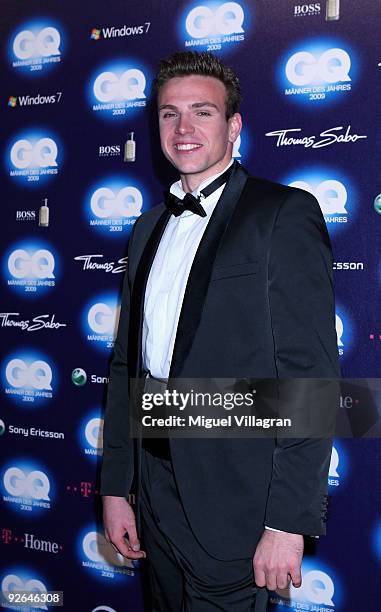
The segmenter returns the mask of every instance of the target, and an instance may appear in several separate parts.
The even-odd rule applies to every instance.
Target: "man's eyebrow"
[[[211,102],[206,101],[204,102],[193,103],[191,106],[193,108],[198,108],[205,107],[205,106],[214,108],[218,110],[219,110],[219,107],[215,104]],[[177,109],[179,108],[174,105],[170,104],[159,105],[159,111],[164,109],[179,110]]]
[[[192,108],[198,108],[206,106],[212,107],[218,110],[219,110],[218,106],[215,104],[211,102],[205,101],[206,102],[201,102],[192,104]]]

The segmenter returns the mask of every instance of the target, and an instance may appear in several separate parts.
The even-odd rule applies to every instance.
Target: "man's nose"
[[[187,133],[192,133],[194,130],[194,128],[190,118],[185,115],[180,115],[176,126],[176,133],[183,135]]]

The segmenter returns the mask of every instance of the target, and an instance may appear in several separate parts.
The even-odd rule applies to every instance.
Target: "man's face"
[[[233,144],[239,134],[241,127],[241,119],[238,112],[227,121],[226,116],[226,90],[224,84],[214,77],[193,75],[172,78],[160,89],[158,102],[159,108],[159,122],[161,145],[164,154],[167,158],[177,169],[187,182],[197,183],[193,189],[204,179],[223,170],[231,158]]]

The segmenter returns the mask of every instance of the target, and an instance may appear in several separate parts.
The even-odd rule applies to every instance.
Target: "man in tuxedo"
[[[331,447],[330,438],[203,438],[138,439],[131,437],[129,380],[147,375],[148,389],[162,389],[169,379],[206,377],[252,379],[330,378],[339,376],[332,282],[332,258],[327,230],[317,201],[309,193],[251,177],[232,157],[233,145],[241,132],[240,85],[237,76],[210,53],[183,52],[162,61],[156,81],[161,145],[164,155],[180,173],[180,180],[172,185],[165,202],[139,217],[129,243],[129,266],[124,282],[120,320],[111,369],[105,420],[101,492],[103,496],[105,536],[121,554],[130,559],[146,559],[150,566],[153,610],[163,612],[249,611],[266,609],[267,590],[300,585],[304,535],[317,536],[325,533],[326,489]],[[135,514],[127,499],[134,475],[138,486],[137,520],[141,522],[142,551]],[[296,398],[303,409],[305,397]]]

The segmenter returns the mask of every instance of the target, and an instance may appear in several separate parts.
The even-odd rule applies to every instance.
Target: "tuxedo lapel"
[[[180,376],[184,361],[189,352],[200,321],[204,303],[215,259],[221,239],[232,215],[245,185],[248,175],[238,162],[234,162],[233,171],[220,199],[213,212],[197,251],[190,272],[181,310],[177,331],[169,377],[175,378]]]
[[[137,378],[141,375],[142,359],[142,349],[141,345],[142,339],[142,328],[144,305],[144,301],[146,286],[149,274],[157,249],[171,213],[166,209],[159,218],[145,247],[138,265],[132,291],[129,330],[128,355],[128,367],[131,378]]]

